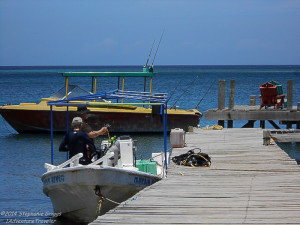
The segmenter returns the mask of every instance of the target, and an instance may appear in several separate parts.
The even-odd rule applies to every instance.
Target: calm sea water
[[[222,79],[226,80],[227,90],[226,106],[228,104],[229,82],[232,79],[236,80],[236,86],[235,105],[249,105],[250,95],[259,95],[259,84],[274,80],[282,84],[284,93],[286,93],[287,80],[294,80],[294,106],[300,101],[300,66],[158,66],[154,69],[157,74],[153,81],[153,92],[168,92],[171,97],[169,105],[175,104],[184,109],[194,108],[203,97],[199,108],[203,113],[208,109],[217,108],[218,80]],[[26,221],[39,219],[34,224],[53,224],[52,205],[49,199],[42,192],[41,176],[45,171],[44,162],[50,162],[50,135],[46,134],[37,135],[25,134],[18,134],[0,117],[0,172],[2,182],[0,188],[0,223],[6,223],[14,219]],[[83,67],[0,67],[0,105],[9,104],[18,104],[22,102],[39,102],[41,98],[50,96],[64,85],[64,78],[57,72],[74,71],[142,71],[142,66],[85,66]],[[150,135],[132,135],[138,146],[138,157],[149,158],[152,152],[160,152],[163,148],[163,136],[158,134]],[[117,89],[117,78],[104,78],[98,80],[98,91]],[[300,145],[295,143],[279,144],[292,157],[300,162]],[[143,90],[143,78],[127,78],[126,83],[126,90]],[[91,80],[87,78],[71,78],[70,83],[79,85],[87,90],[91,89]],[[55,164],[65,161],[65,154],[55,151]],[[206,121],[202,119],[199,126],[214,125],[218,121]],[[56,151],[62,138],[62,135],[55,135],[55,147]],[[246,121],[234,122],[234,127],[241,127]],[[100,145],[103,136],[97,139],[96,145]],[[272,128],[267,122],[267,128]],[[257,96],[257,105],[260,100]],[[258,127],[259,123],[254,126]]]

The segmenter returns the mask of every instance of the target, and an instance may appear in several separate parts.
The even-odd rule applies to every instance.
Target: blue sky
[[[154,63],[158,65],[300,65],[300,0],[133,0],[0,0],[0,66],[61,65],[143,65],[147,59],[153,40],[158,44],[161,33],[166,30]]]

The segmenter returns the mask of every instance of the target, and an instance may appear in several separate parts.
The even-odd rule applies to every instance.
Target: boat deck
[[[248,129],[235,129],[211,130],[196,129],[193,133],[187,133],[186,138],[187,147],[180,149],[173,149],[172,156],[176,156],[194,148],[201,148],[203,152],[208,153],[212,158],[212,164],[210,168],[198,168],[170,165],[167,178],[145,189],[113,210],[95,220],[92,224],[172,224],[300,224],[300,166],[275,144],[263,146],[263,130],[254,128]]]

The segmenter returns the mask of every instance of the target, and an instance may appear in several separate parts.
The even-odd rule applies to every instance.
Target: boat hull
[[[134,171],[110,167],[90,166],[76,166],[78,167],[66,168],[45,173],[42,177],[43,185],[43,191],[52,201],[54,213],[58,214],[67,219],[79,222],[90,222],[94,220],[99,216],[116,207],[120,203],[126,200],[144,188],[154,183],[160,179],[158,176],[138,171]],[[99,205],[100,196],[106,198]]]
[[[99,129],[107,123],[111,125],[110,131],[123,133],[124,132],[163,132],[163,120],[162,115],[149,112],[142,112],[111,111],[87,111],[83,112],[79,111],[69,111],[69,125],[71,122],[73,117],[77,116],[84,117],[86,122],[95,130]],[[33,132],[50,132],[51,116],[50,110],[38,110],[16,109],[2,107],[0,110],[2,116],[14,129],[20,133]],[[189,126],[195,127],[199,124],[202,114],[196,110],[190,111],[184,111],[188,113],[181,113],[169,110],[167,120],[167,125],[168,131],[175,128],[181,128],[187,131]],[[67,125],[67,115],[66,111],[57,111],[53,110],[53,132],[65,132]]]

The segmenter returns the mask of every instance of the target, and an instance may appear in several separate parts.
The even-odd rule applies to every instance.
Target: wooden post
[[[287,83],[287,108],[288,110],[292,110],[293,106],[293,80],[288,80]]]
[[[221,110],[225,109],[225,89],[226,81],[224,80],[219,80],[219,85],[218,102],[218,109]],[[224,126],[224,120],[218,120],[218,125],[222,126],[223,128]]]
[[[218,101],[218,109],[221,110],[225,109],[225,87],[226,81],[224,80],[219,80],[219,86]]]
[[[229,101],[229,105],[228,107],[231,111],[234,107],[234,103],[235,87],[235,80],[230,80],[230,90]]]
[[[225,127],[225,123],[224,120],[218,120],[218,125],[222,126],[224,128]]]
[[[228,128],[233,128],[233,120],[228,120]]]
[[[268,130],[263,130],[263,145],[269,145],[270,143],[270,131]]]
[[[250,106],[255,106],[256,104],[256,95],[250,95]]]
[[[286,129],[292,129],[292,127],[293,123],[290,121],[286,121]]]
[[[229,103],[228,109],[231,110],[235,109],[234,108],[234,103],[235,87],[235,80],[230,80],[230,88]],[[228,120],[228,128],[233,128],[233,120]]]

